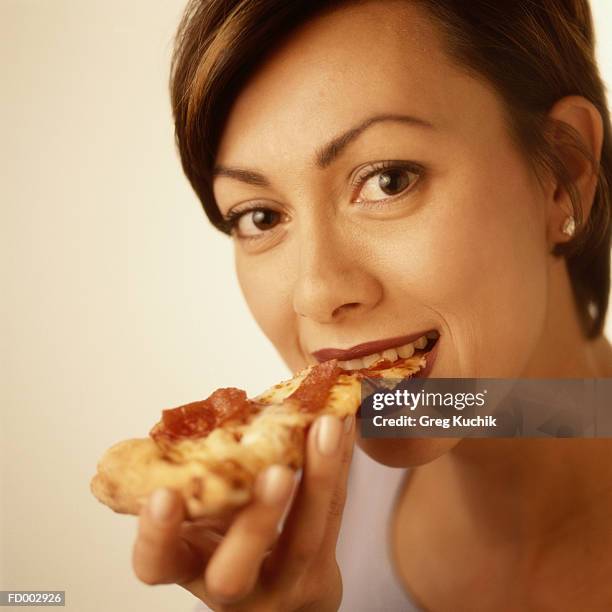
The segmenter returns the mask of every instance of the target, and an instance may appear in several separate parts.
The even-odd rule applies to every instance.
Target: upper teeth
[[[423,349],[427,345],[428,337],[435,338],[438,334],[431,331],[429,334],[422,336],[413,342],[401,346],[370,354],[363,357],[346,361],[339,361],[337,365],[346,370],[355,370],[364,368],[368,368],[377,362],[383,359],[393,362],[399,357],[404,359],[412,357],[416,349]]]

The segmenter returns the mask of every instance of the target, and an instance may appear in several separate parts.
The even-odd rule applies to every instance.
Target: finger
[[[244,598],[254,589],[264,556],[278,538],[278,526],[290,497],[294,481],[294,473],[286,466],[274,465],[267,469],[257,480],[254,501],[239,514],[208,563],[205,574],[206,591],[211,598],[219,603],[234,603]]]
[[[343,422],[333,415],[324,415],[318,419],[310,429],[306,446],[306,455],[302,481],[291,511],[286,522],[277,548],[266,563],[272,572],[282,571],[285,576],[289,578],[302,571],[304,567],[313,561],[322,545],[329,517],[330,508],[342,463],[345,433]]]
[[[205,558],[208,558],[223,539],[226,533],[238,512],[233,511],[225,513],[220,517],[203,517],[192,520],[185,521],[181,527],[181,536],[190,542],[204,553]]]
[[[208,559],[212,554],[224,537],[224,532],[212,527],[202,524],[195,523],[191,521],[185,521],[181,527],[180,533],[180,537],[192,544],[196,549],[202,553],[204,559]]]
[[[227,511],[222,516],[204,517],[197,518],[187,521],[191,526],[195,528],[209,530],[222,534],[226,532],[230,526],[237,514],[235,511]]]
[[[180,537],[181,524],[184,519],[184,509],[182,501],[176,492],[169,489],[158,489],[151,494],[147,504],[140,513],[138,534],[133,550],[132,561],[134,572],[139,579],[147,584],[158,584],[178,582],[188,580],[201,572],[204,562],[202,557],[194,547]]]
[[[335,488],[329,508],[328,520],[319,554],[335,553],[336,547],[347,495],[348,478],[355,444],[355,416],[349,416],[345,422],[345,434],[343,442],[341,465]]]

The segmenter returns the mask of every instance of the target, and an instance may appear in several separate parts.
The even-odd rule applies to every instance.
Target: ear
[[[565,123],[578,133],[585,149],[599,165],[603,140],[603,123],[600,113],[590,101],[580,96],[568,96],[556,102],[549,113],[549,117]],[[555,130],[554,135],[554,145],[560,158],[564,162],[581,202],[582,210],[582,224],[586,223],[591,210],[597,185],[598,177],[593,168],[593,164],[572,146],[568,146],[568,139],[564,138],[561,130]],[[568,192],[563,188],[555,177],[552,181],[550,190],[547,190],[547,199],[548,237],[551,248],[557,243],[570,241],[573,237],[564,233],[563,229],[570,215],[573,215],[573,209]],[[576,226],[576,233],[581,229]]]

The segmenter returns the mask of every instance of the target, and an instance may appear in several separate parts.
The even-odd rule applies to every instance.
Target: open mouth
[[[424,356],[426,364],[420,371],[413,375],[415,377],[424,377],[428,375],[434,360],[439,337],[439,333],[433,329],[412,342],[393,347],[388,348],[381,352],[374,352],[361,357],[345,361],[338,361],[338,366],[345,370],[352,371],[377,370],[390,368],[401,365],[406,360],[415,357]]]
[[[428,333],[411,343],[394,347],[395,355],[387,350],[383,352],[365,356],[358,360],[338,361],[338,366],[355,374],[360,378],[364,377],[369,380],[370,388],[374,390],[379,386],[375,383],[372,388],[373,379],[382,378],[396,379],[417,378],[426,378],[430,375],[437,355],[440,335],[436,330]],[[363,367],[354,369],[346,366],[358,365],[358,361],[365,363],[370,363],[369,367]],[[357,412],[357,418],[361,418],[361,405]],[[418,371],[414,372],[415,360],[418,364]],[[405,358],[401,355],[410,355]],[[392,362],[388,357],[394,358]]]

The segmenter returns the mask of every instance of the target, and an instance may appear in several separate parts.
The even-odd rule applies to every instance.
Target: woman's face
[[[324,348],[346,349],[362,343],[437,329],[440,335],[432,377],[518,377],[525,370],[541,334],[546,316],[547,256],[543,195],[527,164],[511,140],[498,97],[489,87],[455,67],[444,53],[438,32],[416,6],[402,1],[352,4],[308,22],[260,68],[242,91],[232,109],[219,148],[214,193],[223,216],[234,215],[236,267],[242,289],[257,323],[294,372],[318,361],[312,353]],[[424,439],[388,451],[369,440],[367,451],[384,463],[419,464],[453,446],[457,441]]]

